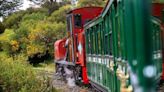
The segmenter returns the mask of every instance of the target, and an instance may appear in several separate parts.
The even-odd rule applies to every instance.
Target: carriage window
[[[74,21],[75,27],[82,27],[81,15],[79,14],[75,14],[74,17]]]
[[[67,18],[67,31],[70,31],[70,25],[69,18]]]
[[[67,17],[67,31],[72,31],[72,16],[70,15],[68,16]]]

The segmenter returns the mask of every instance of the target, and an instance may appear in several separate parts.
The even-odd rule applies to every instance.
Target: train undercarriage
[[[60,63],[58,62],[56,62],[56,67],[55,65],[56,69],[56,75],[59,76],[68,83],[68,85],[72,87],[76,85],[77,83],[77,85],[82,84],[82,80],[80,79],[82,79],[81,70],[81,66],[73,64],[74,63],[67,63],[69,62],[62,60],[64,61],[60,61]]]

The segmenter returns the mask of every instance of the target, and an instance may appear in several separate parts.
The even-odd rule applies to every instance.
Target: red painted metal
[[[78,63],[82,65],[80,66],[85,66],[86,65],[85,61],[86,63],[85,58],[86,58],[85,53],[85,41],[84,34],[82,32],[78,34],[78,47],[77,45],[78,51],[77,53],[78,57]]]
[[[164,8],[164,3],[153,3],[152,6],[152,10],[153,16],[158,17],[161,21],[162,19],[162,11]]]
[[[56,61],[63,60],[65,58],[66,52],[66,48],[64,47],[65,45],[66,39],[60,39],[62,40],[57,40],[54,45],[54,56]]]
[[[73,14],[71,15],[80,14],[81,15],[82,25],[82,27],[75,27],[74,23],[73,20],[74,22],[74,17],[72,17],[72,23],[73,35],[72,36],[74,48],[73,47],[74,51],[74,56],[76,60],[74,61],[78,64],[80,62],[85,62],[83,61],[79,61],[78,52],[78,44],[77,44],[79,41],[78,34],[84,32],[83,25],[84,25],[86,20],[91,20],[98,16],[98,14],[99,16],[102,10],[102,8],[100,7],[85,7],[81,8],[75,9],[69,12],[68,14]],[[83,48],[85,45],[86,44],[83,44]]]
[[[88,67],[84,66],[82,68],[82,73],[83,83],[85,84],[89,84],[89,81],[87,73],[87,68]]]
[[[89,82],[87,74],[86,62],[85,49],[85,44],[84,31],[84,27],[83,27],[86,22],[86,21],[91,20],[95,18],[100,15],[103,8],[99,7],[85,7],[81,8],[75,9],[69,12],[68,13],[69,18],[68,16],[69,19],[71,15],[71,21],[72,25],[71,26],[72,32],[70,32],[70,29],[68,33],[69,37],[68,38],[70,41],[68,45],[69,48],[72,47],[71,49],[68,49],[68,53],[72,53],[68,55],[69,57],[68,62],[70,62],[75,61],[73,62],[77,65],[80,65],[82,69],[82,79],[84,84],[88,84]],[[54,57],[55,55],[55,60],[60,60],[65,58],[66,50],[63,45],[65,44],[66,40],[67,39],[62,39],[64,40],[59,40],[56,42],[55,43],[55,53]],[[75,22],[74,15],[78,15],[76,14],[81,15],[81,22],[82,26],[80,27],[75,26],[74,20]]]
[[[76,28],[73,22],[73,31],[74,33],[72,34],[75,34],[83,31],[83,25],[85,24],[86,20],[91,20],[99,15],[100,15],[100,14],[102,10],[102,8],[100,7],[85,7],[81,8],[75,9],[69,12],[68,15],[69,13],[74,14],[80,14],[82,17],[82,27],[81,28],[77,27]],[[74,17],[73,20],[74,22]]]
[[[80,65],[82,68],[82,76],[83,82],[84,84],[88,84],[89,82],[89,80],[87,74],[86,62],[85,51],[85,39],[83,33],[84,35],[84,31],[83,27],[84,29],[83,25],[85,24],[86,20],[91,20],[100,15],[100,14],[102,10],[102,8],[100,7],[83,7],[85,8],[81,8],[73,10],[70,12],[68,12],[74,15],[76,14],[80,14],[81,16],[82,23],[82,27],[76,27],[74,24],[74,22],[72,22],[73,28],[72,26],[73,32],[72,38],[75,40],[73,41],[74,47],[74,55],[76,64]],[[74,18],[72,18],[72,21],[74,21]]]

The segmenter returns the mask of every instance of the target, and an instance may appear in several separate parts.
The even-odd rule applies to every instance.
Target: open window
[[[72,29],[72,15],[68,15],[67,18],[67,31],[70,31],[71,33]]]
[[[81,28],[82,27],[82,23],[81,16],[80,14],[75,14],[74,17],[74,23],[75,27],[77,27]]]

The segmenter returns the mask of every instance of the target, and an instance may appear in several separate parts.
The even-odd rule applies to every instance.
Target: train
[[[164,80],[164,16],[164,1],[162,0],[108,0],[106,5],[104,8],[100,7],[84,7],[71,10],[67,14],[67,31],[68,35],[64,38],[56,41],[54,44],[54,60],[57,74],[65,78],[69,78],[74,80],[77,84],[81,83],[85,85],[90,85],[100,92],[155,92],[157,86],[159,82]]]

